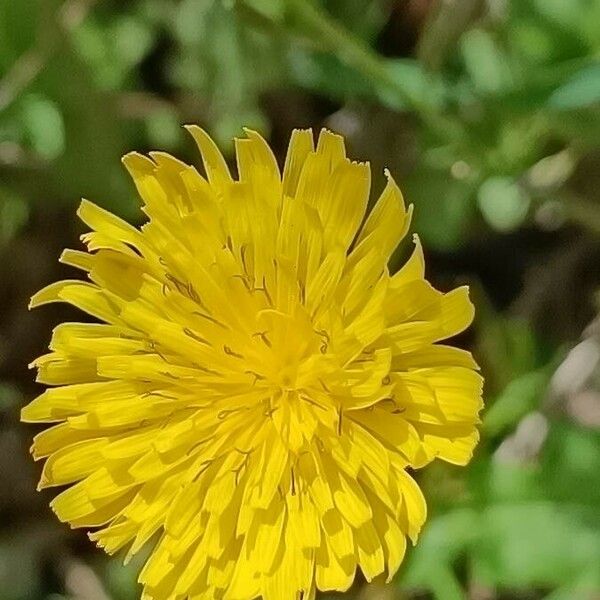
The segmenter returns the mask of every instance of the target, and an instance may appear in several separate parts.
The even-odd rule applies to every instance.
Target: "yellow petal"
[[[196,125],[188,125],[184,127],[193,137],[201,153],[208,180],[216,190],[223,191],[232,180],[226,163],[220,151],[208,134],[202,129]]]
[[[312,131],[295,129],[291,134],[284,167],[283,178],[283,192],[285,196],[293,197],[295,195],[299,179],[306,159],[309,154],[314,151],[314,144]]]
[[[372,249],[377,249],[381,257],[382,267],[386,263],[393,251],[405,236],[409,228],[413,209],[412,204],[406,212],[401,192],[390,173],[386,171],[387,185],[368,217],[361,230],[349,259],[352,264],[356,263]]]

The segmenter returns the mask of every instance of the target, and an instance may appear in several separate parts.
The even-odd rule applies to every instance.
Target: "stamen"
[[[240,279],[248,291],[252,291],[252,289],[249,281],[249,277],[247,275],[237,274],[230,276],[235,279]]]
[[[318,378],[319,383],[320,383],[323,388],[327,393],[331,393],[331,391],[330,389],[325,383],[322,379],[323,378]]]
[[[296,495],[296,485],[295,478],[294,467],[291,467],[291,495],[294,496]]]
[[[305,305],[306,301],[306,291],[304,283],[302,281],[298,280],[299,294],[299,300],[302,305]]]
[[[240,247],[240,254],[242,265],[244,272],[247,277],[249,276],[248,269],[246,261],[246,254],[247,246],[248,245],[244,244]]]
[[[266,331],[257,332],[253,334],[252,333],[252,337],[260,337],[267,347],[271,348],[273,346],[272,345],[267,336],[268,330],[264,330]]]
[[[247,370],[243,372],[246,374],[253,375],[255,379],[254,378],[253,386],[259,380],[264,380],[265,378],[264,376],[254,371],[250,370]]]
[[[234,414],[243,410],[247,410],[244,408],[235,408],[231,409],[222,409],[217,415],[218,420],[222,420],[229,416],[229,415]]]
[[[236,486],[239,485],[239,482],[242,471],[246,468],[248,460],[246,458],[240,465],[239,467],[231,469],[231,473],[232,471],[235,475],[234,480]]]
[[[314,331],[319,335],[322,337],[324,337],[327,342],[330,342],[330,337],[327,331],[324,329],[319,330],[315,329]]]
[[[271,418],[274,413],[278,410],[278,406],[274,408],[267,409],[264,413],[264,416]]]
[[[170,395],[164,392],[165,391],[152,391],[146,392],[141,395],[142,398],[155,397],[153,396],[158,397],[164,398],[170,400],[177,400],[178,396],[174,395]]]
[[[328,349],[328,346],[330,342],[330,337],[327,331],[324,329],[319,330],[315,329],[315,333],[316,333],[323,338],[323,341],[320,347],[320,352],[323,354],[327,353]]]
[[[185,327],[183,330],[184,334],[199,342],[210,346],[210,345],[209,341],[195,333],[190,328]]]
[[[214,461],[214,459],[210,459],[201,463],[201,467],[197,473],[196,473],[191,481],[196,482],[203,473],[211,466]]]
[[[302,394],[303,395],[299,395],[299,398],[304,401],[320,409],[321,410],[327,410],[326,408],[310,397]]]
[[[195,362],[191,363],[193,364],[195,368],[208,374],[214,375],[220,377],[222,377],[223,374],[217,371],[204,366],[199,364]]]
[[[265,295],[267,299],[269,305],[272,307],[274,306],[272,298],[270,294],[266,285],[266,278],[263,274],[262,283],[262,287],[255,287],[254,289],[258,291],[262,291]]]
[[[214,435],[211,435],[206,437],[199,440],[191,446],[189,450],[186,454],[189,455],[194,451],[201,446],[206,444],[209,442],[213,441],[215,437]]]
[[[234,447],[234,450],[241,454],[246,456],[250,456],[254,451],[253,449],[249,450],[243,450],[237,447]]]
[[[176,380],[180,379],[180,378],[173,374],[169,372],[163,371],[159,371],[159,374],[165,377]]]
[[[188,290],[187,289],[186,284],[181,281],[174,276],[170,273],[166,273],[164,277],[176,287],[177,291],[183,295],[187,295]]]
[[[188,282],[187,286],[186,286],[188,293],[189,297],[197,303],[202,305],[202,302],[200,297],[195,289],[192,284]]]
[[[200,317],[208,320],[221,327],[225,329],[228,329],[227,325],[226,325],[220,321],[210,314],[199,312],[201,311],[193,311],[192,315],[193,314]]]
[[[225,345],[224,344],[223,349],[223,350],[227,355],[235,357],[240,359],[244,359],[243,355],[232,350],[229,346]]]

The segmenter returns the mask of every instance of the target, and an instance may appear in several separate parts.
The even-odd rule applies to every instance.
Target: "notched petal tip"
[[[340,147],[345,147],[345,141],[343,136],[334,132],[324,126],[319,132],[317,150],[323,149],[329,144],[334,144]]]
[[[312,139],[313,136],[314,138],[314,133],[312,128],[310,127],[306,127],[308,128],[296,128],[292,129],[291,137],[295,136],[296,135],[310,135]]]
[[[333,168],[340,162],[346,159],[346,151],[344,138],[340,135],[334,133],[327,129],[323,128],[320,132],[317,142],[316,153],[325,157],[331,162],[331,168]]]
[[[314,152],[314,137],[312,129],[294,129],[290,137],[286,154],[283,172],[283,193],[287,196],[295,196],[299,180],[307,159],[309,155]]]

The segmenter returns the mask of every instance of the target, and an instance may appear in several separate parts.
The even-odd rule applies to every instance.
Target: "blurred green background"
[[[383,167],[390,167],[416,211],[415,229],[424,238],[429,276],[441,290],[469,282],[478,310],[475,325],[456,342],[475,351],[486,378],[483,439],[468,469],[434,464],[418,476],[429,500],[430,518],[420,541],[391,585],[355,583],[348,599],[592,600],[600,598],[600,328],[598,294],[600,283],[600,0],[100,0],[0,0],[0,600],[134,600],[140,596],[135,581],[136,564],[126,567],[96,551],[83,534],[56,523],[47,507],[48,497],[34,491],[39,469],[26,454],[34,430],[18,424],[19,408],[38,392],[25,365],[45,350],[51,325],[77,314],[60,305],[27,314],[27,298],[45,283],[71,274],[56,263],[63,246],[79,247],[75,207],[83,195],[135,222],[140,218],[132,185],[127,181],[118,159],[127,150],[165,149],[187,160],[199,161],[179,124],[196,121],[207,128],[226,152],[244,124],[264,132],[281,159],[292,127],[328,127],[347,136],[351,156],[373,162],[376,185],[383,184]]]

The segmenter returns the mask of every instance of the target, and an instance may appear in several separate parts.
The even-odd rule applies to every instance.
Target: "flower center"
[[[297,369],[292,366],[288,366],[282,370],[277,382],[282,391],[286,391],[287,392],[295,390],[296,382]]]

